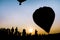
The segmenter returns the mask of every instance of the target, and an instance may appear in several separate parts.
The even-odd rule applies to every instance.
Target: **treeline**
[[[9,29],[1,28],[0,29],[0,40],[60,40],[60,33],[54,34],[42,35],[38,35],[37,30],[35,30],[35,34],[34,35],[28,34],[27,34],[25,29],[24,28],[22,32],[23,33],[19,32],[17,26],[14,30],[13,26],[11,29],[7,28]]]

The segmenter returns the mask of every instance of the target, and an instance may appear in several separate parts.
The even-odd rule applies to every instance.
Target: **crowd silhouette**
[[[28,34],[27,34],[25,29],[24,28],[22,32],[19,32],[17,26],[14,30],[13,26],[11,29],[7,28],[7,29],[4,28],[0,28],[0,40],[60,40],[60,33],[53,34],[43,35],[38,35],[37,31],[38,32],[37,30],[35,30],[35,34],[33,35],[30,34],[32,33]]]

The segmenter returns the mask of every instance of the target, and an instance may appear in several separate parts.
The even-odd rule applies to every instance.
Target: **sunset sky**
[[[16,0],[0,0],[0,28],[10,28],[15,27],[13,28],[18,27],[19,31],[22,31],[22,29],[26,29],[28,34],[29,32],[30,34],[30,32],[34,33],[35,29],[39,32],[38,33],[42,34],[46,34],[46,32],[44,30],[34,23],[32,16],[35,10],[41,7],[46,6],[50,7],[54,10],[56,15],[55,18],[54,22],[50,30],[50,33],[60,33],[60,0],[28,0],[22,3],[22,5],[19,5],[19,2]],[[32,30],[33,31],[31,31],[31,30]]]

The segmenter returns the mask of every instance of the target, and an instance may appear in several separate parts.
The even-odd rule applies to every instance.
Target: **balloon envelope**
[[[17,0],[19,3],[20,6],[22,2],[26,1],[27,0]]]
[[[53,23],[55,16],[55,14],[52,8],[48,7],[40,7],[40,8],[36,10],[33,14],[33,19],[36,24],[47,32],[49,33],[51,27]]]

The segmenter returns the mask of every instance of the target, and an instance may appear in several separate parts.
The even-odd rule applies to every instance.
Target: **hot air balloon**
[[[34,12],[33,15],[33,20],[36,24],[47,32],[49,33],[51,27],[55,18],[55,13],[51,7],[49,7],[43,6],[45,7],[41,7]]]
[[[17,0],[19,3],[20,6],[22,2],[26,1],[27,0]]]

